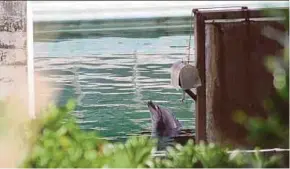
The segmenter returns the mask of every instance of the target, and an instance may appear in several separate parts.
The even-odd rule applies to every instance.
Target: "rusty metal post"
[[[205,75],[205,20],[201,13],[197,10],[194,10],[195,17],[194,18],[194,35],[195,41],[195,54],[197,61],[197,69],[198,69],[201,80],[201,86],[197,88],[197,92],[196,113],[196,142],[198,143],[201,141],[206,141],[206,100]]]

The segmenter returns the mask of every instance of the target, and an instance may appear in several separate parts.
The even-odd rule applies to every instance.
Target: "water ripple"
[[[125,138],[130,134],[138,133],[151,128],[150,115],[146,103],[148,100],[152,100],[161,105],[170,108],[175,112],[177,117],[186,128],[194,128],[193,104],[189,99],[182,103],[180,101],[182,94],[180,90],[177,90],[170,85],[170,68],[173,63],[180,60],[186,56],[185,46],[187,45],[187,36],[173,36],[151,39],[110,38],[90,39],[74,39],[57,43],[53,42],[35,42],[35,57],[35,70],[43,75],[40,81],[52,83],[54,91],[59,91],[60,95],[58,104],[65,104],[66,100],[74,96],[78,102],[77,108],[74,113],[82,129],[98,131],[101,136],[114,140]],[[109,45],[113,43],[113,47]]]

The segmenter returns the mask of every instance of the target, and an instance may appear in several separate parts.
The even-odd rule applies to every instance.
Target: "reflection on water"
[[[72,39],[64,41],[52,42],[35,42],[34,46],[35,50],[35,67],[36,71],[44,74],[44,81],[52,82],[55,90],[59,91],[61,94],[58,100],[58,104],[65,104],[67,100],[72,97],[77,98],[78,104],[75,114],[82,129],[97,130],[103,136],[109,139],[120,139],[126,137],[127,134],[134,134],[146,129],[150,129],[150,117],[146,102],[151,100],[173,110],[186,128],[194,128],[194,118],[193,114],[194,108],[194,104],[192,100],[187,97],[187,101],[181,103],[182,92],[175,89],[170,85],[170,67],[175,62],[185,58],[187,51],[188,35],[175,35],[173,36],[165,36],[157,38],[133,38],[107,37],[92,39]]]

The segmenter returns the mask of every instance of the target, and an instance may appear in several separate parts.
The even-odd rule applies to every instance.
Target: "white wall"
[[[26,39],[26,1],[1,1],[0,4],[0,100],[12,95],[16,95],[20,96],[23,101],[27,100],[27,69],[26,65],[27,60]]]

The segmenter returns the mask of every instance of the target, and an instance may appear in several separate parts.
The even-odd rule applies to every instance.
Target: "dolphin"
[[[168,143],[168,142],[172,142],[172,138],[178,136],[181,130],[182,126],[180,122],[178,121],[173,112],[168,109],[165,108],[153,103],[152,101],[148,101],[148,103],[147,104],[150,112],[152,125],[152,137],[157,137],[158,139],[158,141],[163,140]]]

